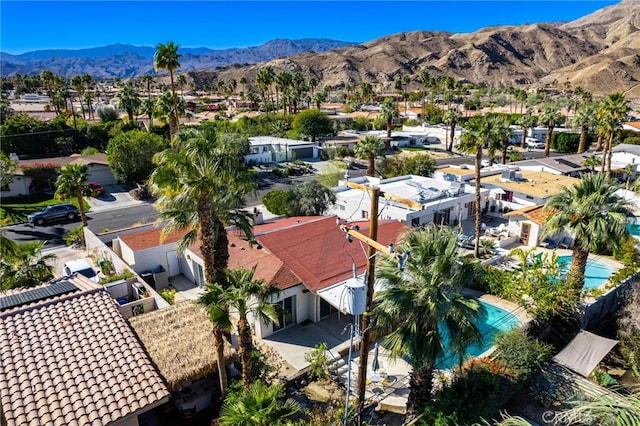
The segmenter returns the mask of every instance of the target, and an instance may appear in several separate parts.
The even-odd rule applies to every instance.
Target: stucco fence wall
[[[625,302],[630,291],[640,285],[640,272],[637,273],[628,278],[619,285],[605,294],[601,296],[592,303],[587,305],[583,305],[581,319],[581,328],[587,330],[596,326],[605,319],[615,314],[618,310]]]

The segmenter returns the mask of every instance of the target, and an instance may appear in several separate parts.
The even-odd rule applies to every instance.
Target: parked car
[[[89,182],[87,185],[87,189],[89,190],[92,197],[96,197],[105,195],[105,189],[97,182]]]
[[[27,218],[30,224],[34,224],[39,226],[43,225],[47,222],[65,219],[74,220],[79,214],[78,208],[71,204],[67,203],[62,203],[60,204],[50,205],[41,211],[29,214]]]
[[[65,277],[69,277],[76,273],[78,273],[95,282],[98,283],[100,282],[100,277],[94,269],[87,260],[83,259],[77,259],[66,262],[63,267],[63,273]]]
[[[525,143],[528,148],[541,149],[545,148],[545,146],[544,142],[542,142],[534,138],[525,138]]]

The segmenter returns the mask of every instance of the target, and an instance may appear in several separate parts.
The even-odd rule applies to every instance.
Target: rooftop
[[[553,214],[553,211],[547,211],[543,210],[544,205],[535,205],[533,206],[527,206],[504,214],[505,217],[511,217],[522,216],[538,224],[542,224],[545,222],[546,218]]]
[[[148,249],[167,244],[171,244],[181,239],[185,235],[186,231],[174,232],[168,235],[162,240],[162,234],[163,228],[159,227],[154,229],[119,236],[121,241],[125,243],[131,250],[136,251]]]
[[[72,425],[109,424],[141,413],[168,400],[169,392],[132,330],[120,314],[110,295],[101,287],[81,278],[75,278],[67,281],[73,288],[66,293],[39,297],[25,289],[11,291],[7,296],[31,295],[18,304],[0,311],[0,339],[4,342],[0,347],[0,391],[1,405],[7,425]],[[45,284],[36,288],[44,292],[52,284]]]
[[[522,181],[511,180],[505,181],[500,174],[483,178],[481,184],[488,184],[502,188],[508,191],[517,192],[539,198],[547,198],[558,194],[562,191],[562,187],[567,187],[572,186],[578,183],[580,179],[544,172],[521,170],[523,171],[517,172],[522,174]]]

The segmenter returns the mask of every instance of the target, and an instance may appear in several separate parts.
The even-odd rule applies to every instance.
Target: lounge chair
[[[571,247],[571,242],[569,238],[565,237],[558,243],[558,247],[565,249],[570,249]]]

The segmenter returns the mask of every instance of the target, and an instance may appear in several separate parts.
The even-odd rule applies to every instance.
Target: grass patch
[[[40,211],[48,205],[56,204],[65,202],[69,202],[78,207],[77,199],[65,200],[59,200],[54,198],[52,194],[36,194],[22,197],[4,198],[0,207],[0,220],[7,225],[25,222],[27,221],[27,216],[33,212]],[[85,199],[84,204],[85,211],[89,210],[90,206]]]
[[[424,147],[402,147],[401,149],[402,151],[413,152],[417,152],[426,151],[428,150]]]

